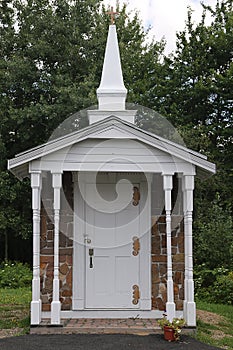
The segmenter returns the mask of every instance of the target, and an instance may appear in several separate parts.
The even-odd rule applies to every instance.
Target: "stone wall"
[[[162,311],[166,310],[167,294],[167,270],[166,227],[166,216],[152,217],[152,309],[157,309]],[[184,286],[184,240],[183,221],[181,216],[172,216],[172,236],[171,240],[172,244],[172,264],[174,288],[174,300],[176,304],[176,310],[183,310]]]
[[[61,192],[60,228],[59,237],[59,258],[60,272],[59,276],[60,280],[60,297],[62,310],[72,310],[72,268],[73,246],[73,191],[72,174],[68,172],[63,174],[63,186]],[[54,237],[53,210],[51,209],[53,206],[53,190],[51,184],[51,177],[49,174],[43,182],[42,191],[41,225],[41,238],[40,243],[41,247],[40,266],[41,289],[42,311],[50,311],[52,298],[54,261],[53,257]]]

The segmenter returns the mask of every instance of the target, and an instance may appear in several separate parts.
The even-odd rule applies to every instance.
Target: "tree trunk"
[[[5,257],[5,260],[8,260],[8,234],[9,233],[5,232],[5,255],[4,253]]]

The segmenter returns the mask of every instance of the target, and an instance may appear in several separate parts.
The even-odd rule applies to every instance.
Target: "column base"
[[[196,303],[194,302],[186,302],[186,312],[185,319],[187,326],[192,327],[196,327]]]
[[[61,305],[60,301],[53,301],[51,304],[51,324],[54,325],[60,325],[60,317]]]
[[[173,302],[167,302],[166,305],[166,310],[167,318],[171,323],[174,317],[175,319],[175,303]]]
[[[31,325],[39,325],[41,321],[41,300],[37,301],[32,301],[31,304]]]

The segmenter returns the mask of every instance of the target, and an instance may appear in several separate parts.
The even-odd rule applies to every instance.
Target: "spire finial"
[[[115,22],[116,15],[120,14],[118,13],[120,12],[114,12],[113,7],[111,7],[111,10],[105,13],[111,16],[111,24],[113,25]]]

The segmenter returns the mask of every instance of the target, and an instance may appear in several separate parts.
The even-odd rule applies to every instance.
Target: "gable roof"
[[[207,157],[199,153],[189,149],[181,145],[149,132],[141,129],[138,127],[115,116],[111,116],[84,128],[53,140],[18,154],[13,158],[8,161],[8,169],[18,177],[22,178],[28,175],[28,168],[29,162],[50,154],[90,138],[104,138],[102,139],[114,138],[123,139],[121,138],[135,139],[145,144],[156,148],[196,166],[200,177],[205,177],[215,173],[215,164],[207,161]]]

